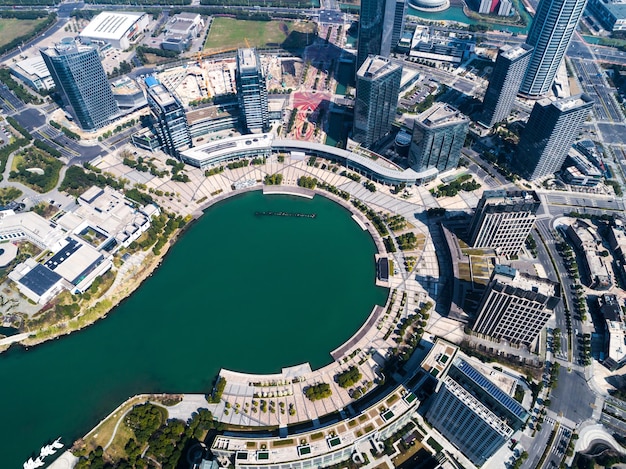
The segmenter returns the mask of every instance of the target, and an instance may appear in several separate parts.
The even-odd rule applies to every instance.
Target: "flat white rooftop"
[[[431,108],[425,111],[417,117],[416,122],[418,122],[422,125],[430,128],[434,128],[469,121],[469,118],[456,109],[449,105],[444,103],[435,103]]]
[[[136,12],[102,12],[94,18],[80,34],[81,37],[85,37],[97,39],[110,40],[120,40],[126,33],[144,14]]]
[[[50,73],[41,55],[37,55],[36,57],[29,58],[18,62],[11,66],[13,68],[20,68],[25,72],[33,76],[36,76],[43,79],[43,78],[50,77]]]

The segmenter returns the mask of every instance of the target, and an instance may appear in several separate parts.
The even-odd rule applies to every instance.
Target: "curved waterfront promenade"
[[[251,374],[222,369],[219,374],[227,382],[220,404],[207,404],[207,408],[223,423],[246,426],[277,426],[292,425],[314,420],[342,409],[354,401],[347,390],[337,385],[334,376],[356,365],[362,373],[361,382],[357,384],[368,390],[376,386],[382,377],[379,373],[381,361],[387,358],[388,350],[397,345],[388,331],[396,327],[395,318],[402,314],[405,307],[398,299],[390,306],[393,289],[389,289],[390,293],[384,306],[375,306],[362,326],[344,343],[331,352],[334,362],[314,371],[308,363],[285,368],[278,374]],[[386,254],[382,237],[366,217],[349,202],[329,192],[284,185],[245,188],[244,192],[263,189],[264,194],[292,195],[309,198],[319,195],[331,200],[348,210],[362,229],[367,229],[376,245],[379,255]],[[332,394],[329,398],[310,402],[303,393],[308,386],[323,382],[331,386]],[[286,404],[283,410],[271,413],[257,411],[254,401],[279,399]],[[238,195],[241,191],[234,192],[218,197],[203,207],[203,209],[228,197]],[[296,414],[290,415],[289,409],[294,409]],[[403,294],[399,290],[396,295]]]
[[[196,177],[191,173],[192,183],[179,187],[188,189],[198,203],[194,212],[197,217],[208,207],[227,198],[251,191],[263,190],[267,194],[277,193],[310,198],[317,194],[334,201],[346,208],[362,229],[368,229],[380,253],[386,253],[381,237],[364,215],[349,202],[326,191],[305,189],[296,185],[301,176],[315,177],[319,181],[350,193],[351,197],[365,203],[375,210],[403,215],[413,225],[409,228],[424,239],[417,252],[411,253],[417,260],[417,266],[409,272],[404,267],[404,253],[400,251],[387,255],[393,260],[397,270],[390,280],[390,292],[397,289],[395,302],[392,308],[375,307],[356,333],[330,353],[335,361],[315,371],[307,364],[283,369],[281,373],[266,375],[247,374],[221,369],[221,375],[226,378],[227,384],[219,404],[208,404],[202,395],[186,395],[185,400],[192,399],[185,405],[197,408],[208,407],[221,422],[259,427],[270,426],[283,426],[312,421],[343,408],[354,401],[345,389],[339,387],[335,382],[335,375],[353,365],[357,365],[363,376],[359,384],[365,389],[365,383],[374,383],[379,377],[379,367],[387,356],[389,349],[398,345],[391,338],[391,332],[395,330],[399,321],[429,300],[431,294],[436,293],[439,268],[433,242],[427,226],[416,216],[424,210],[424,205],[403,201],[382,190],[372,193],[358,183],[330,168],[308,165],[306,161],[290,158],[288,154],[283,162],[272,156],[264,165],[227,169],[210,177]],[[304,389],[309,385],[324,381],[330,385],[333,393],[329,398],[311,402],[304,395]],[[265,186],[259,183],[265,175],[279,172],[284,176],[282,186]],[[283,408],[276,407],[275,412],[252,411],[253,406],[259,407],[260,400],[284,404]],[[255,182],[251,187],[234,189],[239,181]],[[432,313],[430,322],[435,324],[439,317]],[[426,286],[418,277],[431,279]],[[413,275],[413,270],[419,267],[419,276]],[[103,170],[113,167],[102,165]],[[406,291],[406,301],[402,296]],[[328,165],[328,160],[321,160]]]

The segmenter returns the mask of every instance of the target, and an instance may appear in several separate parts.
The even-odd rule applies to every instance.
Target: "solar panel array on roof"
[[[468,377],[493,397],[516,416],[522,419],[526,417],[526,411],[520,404],[500,389],[478,371],[462,359],[459,359],[456,367]]]
[[[25,275],[18,281],[23,285],[38,295],[42,295],[47,291],[62,278],[61,276],[40,264],[37,264],[34,268]]]

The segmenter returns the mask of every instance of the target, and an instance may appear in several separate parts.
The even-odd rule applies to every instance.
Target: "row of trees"
[[[28,130],[18,123],[16,119],[10,116],[7,116],[6,119],[9,124],[17,131],[27,140],[30,141],[34,138],[32,136],[28,131]]]
[[[69,138],[77,141],[81,139],[80,135],[74,132],[68,128],[64,126],[63,126],[55,121],[52,120],[49,122],[51,126],[62,132]]]
[[[13,79],[10,74],[10,70],[7,68],[0,68],[0,80],[21,100],[26,103],[35,104],[41,104],[41,99],[27,91],[24,86]]]
[[[91,186],[95,186],[102,187],[109,186],[115,189],[123,189],[123,184],[113,177],[101,174],[101,170],[88,164],[85,165],[96,170],[87,172],[81,166],[70,166],[67,170],[64,178],[59,188],[60,191],[65,191],[74,196],[78,196]]]

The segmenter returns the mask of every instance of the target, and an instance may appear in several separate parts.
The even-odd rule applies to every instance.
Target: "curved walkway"
[[[576,443],[575,448],[575,452],[585,452],[595,443],[603,443],[617,451],[622,452],[626,452],[626,448],[620,445],[610,433],[606,429],[602,424],[593,424],[592,425],[584,426],[578,431],[579,438]]]

